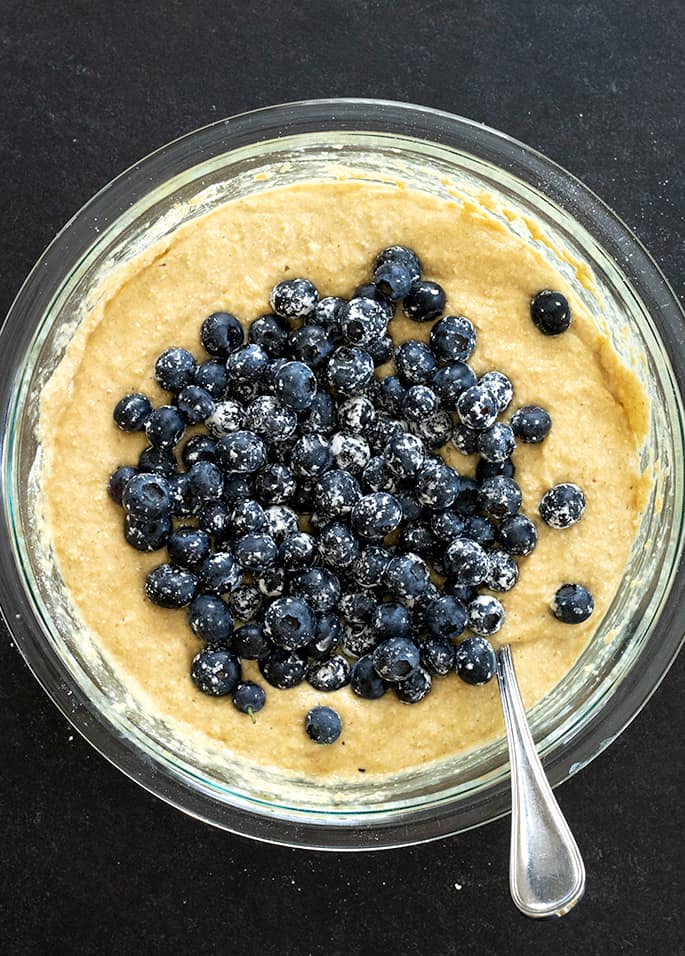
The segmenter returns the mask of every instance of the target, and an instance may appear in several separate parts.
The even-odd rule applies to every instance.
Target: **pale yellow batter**
[[[472,363],[478,373],[497,367],[509,376],[516,387],[513,408],[538,403],[550,411],[554,427],[543,445],[519,445],[515,457],[526,512],[536,518],[540,542],[532,555],[520,561],[520,581],[513,591],[501,596],[508,617],[498,639],[515,644],[515,663],[528,707],[548,692],[574,663],[616,592],[635,533],[643,492],[638,456],[648,410],[644,394],[567,285],[542,254],[477,205],[449,202],[417,191],[362,182],[328,182],[274,189],[227,205],[177,230],[170,238],[113,274],[99,304],[81,325],[63,360],[43,392],[41,411],[43,454],[42,492],[48,536],[79,615],[131,689],[183,737],[198,734],[252,762],[313,776],[393,773],[453,754],[503,732],[496,682],[470,687],[454,676],[434,680],[432,694],[418,706],[401,705],[390,692],[380,701],[361,700],[347,688],[328,696],[304,683],[288,692],[267,688],[268,702],[254,724],[234,709],[229,698],[211,699],[193,688],[188,665],[200,645],[187,626],[184,612],[162,610],[143,598],[144,573],[165,559],[165,551],[147,555],[132,550],[123,539],[121,510],[106,496],[107,477],[119,464],[135,462],[145,443],[143,436],[121,433],[112,422],[112,407],[125,392],[143,391],[160,404],[165,398],[151,376],[155,359],[167,346],[183,346],[200,355],[199,327],[207,313],[227,309],[248,321],[268,310],[269,289],[284,277],[308,276],[324,294],[350,296],[356,284],[367,281],[375,252],[389,244],[404,243],[419,252],[425,276],[443,284],[448,296],[448,312],[467,315],[477,326],[478,344]],[[585,490],[588,505],[582,522],[565,531],[550,530],[535,514],[543,491],[562,481],[574,481]],[[545,338],[530,321],[530,296],[546,286],[564,291],[572,302],[574,321],[568,333]],[[557,587],[569,581],[585,584],[594,595],[596,611],[586,624],[571,627],[555,620],[548,605]],[[343,717],[344,733],[334,746],[315,746],[303,732],[303,715],[312,705],[333,705]],[[391,327],[394,338],[427,338],[431,326],[406,321],[399,312]],[[446,459],[462,473],[472,473],[475,462],[446,447]],[[246,665],[245,676],[261,680],[255,665]]]

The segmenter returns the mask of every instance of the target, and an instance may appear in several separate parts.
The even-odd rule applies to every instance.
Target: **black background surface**
[[[450,110],[492,125],[538,148],[581,178],[614,208],[646,244],[682,296],[683,216],[683,5],[681,0],[654,2],[458,2],[349,0],[285,2],[22,2],[0,2],[0,311],[4,314],[27,271],[60,226],[92,193],[136,159],[183,132],[229,114],[281,101],[337,95],[397,98]],[[90,750],[44,696],[3,630],[0,653],[0,945],[4,953],[234,953],[339,954],[389,952],[401,954],[496,953],[677,954],[685,952],[683,825],[685,667],[678,661],[657,694],[627,732],[601,758],[561,788],[559,796],[588,864],[588,897],[565,921],[531,924],[515,912],[507,891],[508,820],[438,844],[369,855],[322,855],[260,845],[205,827],[155,800]]]

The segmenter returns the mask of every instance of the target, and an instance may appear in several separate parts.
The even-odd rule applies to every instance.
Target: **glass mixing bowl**
[[[525,223],[537,222],[556,247],[592,269],[596,290],[583,289],[563,260],[553,260],[594,314],[601,314],[617,351],[638,372],[651,399],[650,427],[642,458],[655,480],[619,593],[583,655],[559,685],[528,714],[551,783],[558,784],[601,752],[639,711],[664,676],[682,641],[683,411],[681,396],[685,373],[680,306],[658,268],[620,220],[576,179],[531,149],[502,134],[465,119],[429,109],[384,101],[328,100],[283,105],[233,117],[187,135],[147,157],[100,191],[65,227],[37,263],[17,297],[0,332],[1,528],[0,578],[3,613],[15,641],[42,686],[79,732],[116,766],[151,792],[202,820],[253,837],[292,845],[334,849],[378,848],[419,842],[465,830],[504,814],[510,807],[508,764],[504,740],[495,741],[445,763],[405,773],[381,787],[370,782],[344,788],[283,779],[265,770],[256,777],[229,760],[221,766],[200,754],[190,760],[164,727],[126,694],[117,677],[81,631],[55,564],[43,560],[37,478],[40,451],[36,438],[39,391],[63,353],[84,306],[103,275],[179,225],[229,199],[284,183],[335,176],[339,164],[368,178],[393,176],[432,193],[485,189],[521,215],[509,226],[552,258],[554,254]]]

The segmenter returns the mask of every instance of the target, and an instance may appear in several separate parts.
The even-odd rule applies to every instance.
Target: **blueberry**
[[[162,388],[171,392],[178,393],[186,386],[192,384],[196,365],[195,359],[192,354],[184,348],[173,347],[168,349],[160,355],[156,361],[154,369],[155,379]]]
[[[413,285],[420,277],[420,264],[416,255],[413,251],[401,246],[394,246],[382,251],[377,257],[374,270],[374,282],[380,293],[384,296],[394,301],[405,298],[409,293]]]
[[[121,504],[124,490],[129,480],[138,473],[138,469],[132,466],[120,466],[111,475],[108,482],[108,491],[109,495],[117,504]]]
[[[395,683],[407,679],[419,667],[420,661],[419,651],[415,643],[406,637],[394,637],[380,643],[373,652],[373,665],[376,672],[383,680]]]
[[[199,594],[191,603],[188,613],[188,622],[194,634],[206,642],[214,645],[225,644],[233,634],[233,620],[228,606],[220,597],[209,594]]]
[[[319,533],[318,542],[318,550],[322,563],[334,569],[349,567],[359,554],[359,542],[347,526],[339,522],[332,522],[324,527]]]
[[[307,670],[307,680],[314,689],[323,692],[329,692],[337,690],[347,685],[350,681],[351,668],[346,658],[340,655],[336,655],[314,662]]]
[[[484,583],[486,587],[493,591],[504,592],[511,590],[518,581],[519,573],[518,567],[513,557],[505,551],[496,549],[489,552],[489,570]]]
[[[444,317],[434,324],[430,332],[429,340],[431,349],[439,363],[445,364],[455,362],[467,362],[476,347],[476,331],[471,321],[463,316],[448,315]]]
[[[198,525],[205,532],[213,537],[218,541],[223,541],[229,537],[232,531],[229,506],[222,500],[210,500],[201,503],[197,515]]]
[[[332,433],[337,428],[337,413],[334,398],[326,391],[317,391],[309,407],[299,414],[299,429],[301,434],[314,433],[325,435]]]
[[[236,560],[244,569],[254,572],[260,572],[273,565],[278,557],[278,548],[276,543],[270,535],[259,533],[248,533],[235,540],[233,548]]]
[[[399,502],[402,509],[403,520],[406,524],[420,519],[424,511],[423,507],[418,501],[415,495],[410,491],[399,492],[396,497]]]
[[[456,410],[461,423],[472,429],[481,430],[488,428],[493,425],[497,417],[498,411],[497,403],[493,394],[487,387],[477,384],[465,390],[458,398],[456,404]]]
[[[402,519],[402,509],[396,498],[386,492],[376,492],[364,496],[355,503],[351,515],[352,526],[357,534],[368,539],[380,539],[391,533],[398,528]]]
[[[383,679],[377,674],[373,664],[373,657],[370,653],[359,658],[352,666],[350,683],[353,692],[364,699],[378,699],[385,694],[387,686]]]
[[[289,326],[279,315],[268,314],[255,319],[251,324],[248,330],[248,343],[260,346],[272,359],[284,356],[288,348],[288,340]]]
[[[245,475],[234,473],[224,474],[224,479],[223,500],[230,506],[245,498],[251,498],[253,494],[252,486],[249,478]]]
[[[237,710],[252,716],[264,707],[266,700],[266,694],[263,688],[259,685],[251,681],[247,681],[238,684],[233,693],[232,701]]]
[[[358,482],[349,472],[339,469],[333,469],[320,476],[313,490],[314,503],[317,513],[327,519],[341,517],[349,514],[360,497],[360,490]]]
[[[153,410],[150,414],[145,425],[145,432],[150,445],[159,448],[173,448],[181,439],[185,431],[185,423],[181,415],[176,407],[165,405]]]
[[[219,356],[225,359],[231,353],[242,345],[244,337],[244,332],[241,323],[234,315],[224,312],[217,312],[207,317],[202,324],[200,336],[203,347],[212,355]]]
[[[316,556],[316,543],[314,538],[306,533],[297,531],[287,535],[280,546],[278,559],[283,568],[290,571],[304,569],[313,566]]]
[[[426,458],[423,443],[420,438],[405,432],[401,432],[387,443],[383,451],[383,456],[390,471],[400,479],[405,479],[415,476],[423,466]]]
[[[480,544],[482,547],[486,548],[494,544],[496,536],[496,529],[492,522],[488,519],[479,515],[473,515],[465,518],[463,529],[463,537],[473,540]]]
[[[330,612],[318,612],[317,617],[315,639],[304,649],[307,656],[317,660],[328,658],[339,645],[344,637],[340,619],[336,614]]]
[[[525,406],[518,409],[511,418],[511,426],[515,436],[525,443],[536,444],[542,442],[550,431],[552,423],[548,411],[538,406]]]
[[[133,393],[122,397],[113,410],[113,418],[117,426],[122,430],[134,432],[143,430],[152,408],[150,401],[143,393]]]
[[[454,362],[434,371],[430,381],[431,386],[437,395],[443,408],[452,411],[456,410],[458,400],[461,394],[478,383],[474,372],[469,366],[461,362]]]
[[[276,374],[274,383],[276,394],[284,405],[296,412],[304,411],[312,402],[317,390],[316,379],[311,369],[302,362],[292,361],[284,364]]]
[[[169,478],[176,474],[177,462],[173,449],[167,448],[160,448],[149,445],[145,448],[138,459],[138,469],[140,472],[157,474]]]
[[[412,283],[421,277],[421,264],[417,255],[411,248],[400,245],[394,245],[381,250],[377,255],[374,265],[374,272],[378,269],[380,265],[386,262],[392,262],[401,264],[411,277]]]
[[[267,505],[286,503],[294,495],[296,488],[296,482],[290,468],[284,464],[274,463],[264,468],[257,473],[254,484],[256,493],[263,503]]]
[[[388,320],[386,312],[382,305],[369,298],[353,298],[340,309],[338,319],[342,334],[347,343],[351,345],[366,346],[385,335]]]
[[[378,412],[375,420],[366,429],[364,435],[369,445],[372,454],[381,454],[388,443],[406,432],[401,422],[384,412]]]
[[[536,527],[530,519],[524,515],[518,514],[507,518],[502,521],[498,530],[497,539],[503,550],[510,554],[522,556],[530,554],[534,549],[537,543],[538,536]]]
[[[335,350],[328,364],[327,375],[329,383],[343,395],[353,395],[360,394],[368,384],[373,375],[374,367],[373,360],[369,353],[357,347],[341,346]]]
[[[172,564],[183,567],[192,568],[200,563],[209,555],[211,547],[208,534],[199,528],[189,527],[180,527],[171,533],[167,543],[169,558]]]
[[[407,609],[402,604],[392,602],[379,604],[375,607],[371,624],[378,640],[382,641],[394,637],[408,637],[411,629],[411,618]]]
[[[312,368],[319,368],[325,363],[333,351],[334,347],[334,341],[325,329],[316,325],[306,325],[291,332],[289,338],[289,343],[293,358],[306,364]]]
[[[307,734],[315,743],[327,745],[332,744],[339,738],[342,731],[342,720],[336,711],[328,707],[318,706],[309,710],[305,718],[305,730]]]
[[[280,282],[273,288],[270,298],[271,307],[277,314],[285,318],[295,318],[308,316],[315,308],[319,299],[318,289],[308,280],[301,277]]]
[[[423,620],[423,625],[431,638],[450,639],[459,637],[466,627],[467,615],[464,605],[452,595],[443,595],[430,601],[425,609]]]
[[[510,458],[516,446],[515,438],[511,426],[503,423],[496,423],[482,431],[478,435],[478,451],[485,460],[494,463],[500,463]]]
[[[404,398],[402,406],[402,414],[408,420],[414,422],[419,422],[437,411],[439,406],[439,401],[437,395],[432,389],[425,385],[413,385],[407,391]]]
[[[242,578],[242,573],[232,553],[225,551],[216,551],[204,559],[199,567],[199,578],[204,590],[219,595],[230,592],[241,584]]]
[[[580,521],[583,516],[586,504],[584,494],[580,487],[572,483],[563,483],[550,488],[543,496],[539,505],[539,512],[546,524],[556,529],[565,529]]]
[[[411,428],[421,439],[428,448],[434,449],[443,447],[453,435],[453,421],[448,411],[437,410],[419,421],[412,423]]]
[[[357,623],[370,624],[374,616],[377,605],[375,598],[372,594],[367,591],[349,591],[344,593],[341,597],[336,610],[347,622]]]
[[[191,664],[191,677],[198,689],[204,693],[213,696],[224,696],[233,692],[241,680],[242,674],[240,662],[234,653],[222,646],[209,645],[196,655]]]
[[[594,601],[590,592],[580,584],[565,584],[557,590],[552,605],[552,610],[555,617],[563,623],[572,624],[582,623],[590,617],[594,609]]]
[[[265,658],[273,648],[273,647],[264,634],[263,627],[256,623],[247,623],[238,628],[234,633],[232,640],[232,648],[239,657],[246,660],[260,660]],[[232,599],[243,589],[233,592]],[[235,608],[232,609],[236,613]]]
[[[254,582],[257,586],[260,593],[269,598],[281,597],[286,589],[287,581],[287,574],[284,568],[278,567],[270,567],[254,575]]]
[[[469,628],[480,636],[490,636],[499,631],[503,624],[505,614],[504,609],[500,601],[494,597],[487,595],[480,595],[469,604],[467,610]]]
[[[198,577],[188,570],[165,563],[156,567],[148,573],[145,583],[145,593],[150,601],[161,607],[168,608],[179,608],[189,605],[197,593],[198,587]]]
[[[359,474],[368,462],[371,456],[368,442],[360,435],[342,432],[337,432],[331,437],[330,448],[337,468],[355,475]]]
[[[295,475],[303,479],[315,480],[332,467],[333,461],[331,446],[324,436],[316,434],[305,434],[297,440],[290,456],[290,464]]]
[[[227,385],[226,397],[240,403],[247,404],[255,398],[262,388],[260,381],[241,381],[234,379]]]
[[[436,538],[442,541],[447,542],[463,535],[465,524],[463,519],[453,509],[442,509],[444,510],[433,511],[431,515],[430,522],[431,529]]]
[[[481,459],[478,463],[476,470],[476,477],[477,481],[482,483],[489,478],[501,476],[511,478],[515,477],[516,469],[514,463],[510,458],[500,462],[491,462]]]
[[[453,643],[448,639],[431,637],[420,643],[419,648],[421,664],[429,674],[437,676],[447,676],[454,668],[456,656],[456,649]]]
[[[467,683],[474,685],[481,685],[486,683],[496,674],[496,657],[493,648],[486,639],[477,635],[466,639],[457,647],[455,668],[459,677]]]
[[[521,506],[522,496],[519,486],[513,479],[503,476],[498,476],[484,480],[480,487],[480,500],[483,511],[495,518],[503,518],[515,515]]]
[[[211,359],[197,365],[193,377],[194,384],[202,388],[209,393],[212,398],[216,401],[222,398],[227,386],[227,375],[225,362],[217,359]]]
[[[241,430],[222,436],[217,442],[215,451],[217,464],[224,472],[244,474],[250,474],[262,467],[266,460],[266,447],[264,441],[253,432]]]
[[[302,597],[317,612],[331,611],[341,597],[341,588],[339,578],[327,568],[313,567],[293,574],[290,584],[292,594]]]
[[[190,489],[189,477],[187,472],[183,472],[171,475],[167,479],[170,489],[171,503],[171,514],[175,517],[187,517],[191,515],[193,511],[193,501]]]
[[[226,362],[227,373],[229,383],[232,389],[235,383],[252,385],[258,382],[263,375],[269,362],[269,357],[266,351],[258,345],[250,344],[240,348],[229,355]]]
[[[279,544],[289,535],[298,531],[298,518],[297,514],[293,509],[283,505],[273,505],[265,510],[265,526],[264,531],[272,537]]]
[[[391,558],[391,553],[384,548],[370,545],[360,552],[358,557],[352,566],[351,573],[353,579],[357,585],[363,588],[369,588],[376,587],[381,581]]]
[[[488,555],[478,543],[465,538],[458,538],[451,541],[445,552],[445,563],[447,571],[453,583],[462,586],[477,586],[483,583],[489,571]]]
[[[437,555],[437,543],[429,525],[425,522],[420,522],[419,524],[407,525],[401,528],[398,538],[398,544],[401,549],[405,551],[410,551],[430,560],[434,559]]]
[[[259,435],[269,442],[279,442],[287,439],[294,433],[297,426],[297,416],[292,410],[286,407],[274,396],[264,395],[255,398],[245,409],[245,420],[247,429]]]
[[[129,545],[142,552],[151,552],[159,549],[166,544],[172,529],[172,524],[169,516],[150,518],[139,518],[127,513],[124,522],[124,536]]]
[[[488,388],[493,394],[496,400],[499,412],[502,413],[507,409],[513,399],[513,386],[509,378],[501,372],[497,370],[493,370],[484,374],[479,380],[479,384]]]
[[[390,592],[402,601],[410,603],[418,598],[428,587],[430,580],[430,572],[424,560],[418,555],[411,553],[406,553],[392,557],[384,573],[384,580]]]
[[[307,670],[307,663],[301,654],[295,651],[289,651],[282,647],[275,647],[267,656],[260,660],[260,671],[269,684],[279,689],[290,689],[303,681]]]
[[[258,391],[263,394],[276,395],[276,378],[279,372],[290,360],[284,356],[270,360],[258,384],[259,386]]]
[[[220,498],[223,490],[224,477],[217,465],[208,461],[199,461],[194,463],[188,473],[189,489],[192,496],[199,501],[205,501]]]
[[[397,349],[395,355],[395,362],[401,382],[406,385],[423,384],[430,383],[434,376],[437,368],[436,360],[431,351],[424,343],[414,340],[409,340],[402,343]]]
[[[463,516],[471,516],[476,514],[481,508],[480,488],[476,481],[467,477],[460,477],[459,488],[453,504],[453,509]]]
[[[440,459],[434,458],[429,458],[415,477],[414,492],[420,504],[435,509],[442,509],[450,507],[454,502],[459,491],[461,480],[455,471]]]
[[[230,519],[232,530],[236,535],[241,536],[246,534],[260,531],[264,526],[266,519],[264,510],[260,504],[253,499],[245,498],[236,502],[230,513]]]
[[[453,429],[452,436],[452,443],[457,450],[462,454],[466,455],[477,454],[479,447],[479,432],[458,422]]]
[[[387,297],[383,295],[374,283],[366,283],[357,287],[354,294],[356,298],[361,298],[370,299],[382,306],[385,312],[388,322],[393,318],[395,311],[395,303]]]
[[[391,336],[386,334],[368,343],[365,347],[372,359],[375,367],[384,365],[393,359],[395,352],[394,342]],[[372,380],[372,384],[376,380]]]
[[[183,388],[178,395],[178,409],[182,417],[187,424],[197,424],[206,420],[215,411],[215,402],[211,395],[204,389],[194,383]]]
[[[565,332],[571,324],[571,311],[567,299],[560,292],[549,290],[542,290],[532,298],[530,306],[531,318],[538,329],[544,334],[550,336]]]
[[[345,305],[345,300],[341,298],[333,296],[329,296],[319,300],[312,313],[305,317],[305,323],[318,325],[326,330],[332,338],[339,338],[341,334],[339,320],[338,316],[341,308]]]
[[[388,375],[383,378],[380,384],[381,388],[379,396],[379,404],[382,409],[392,415],[400,415],[403,400],[407,390],[398,377],[393,375]]]
[[[375,633],[370,624],[356,622],[344,621],[342,625],[343,633],[343,651],[349,657],[357,659],[366,655],[372,653],[378,642]]]
[[[398,699],[403,703],[410,704],[414,704],[418,703],[422,700],[430,693],[432,686],[432,678],[430,673],[420,665],[408,678],[397,683],[395,687],[395,691]]]
[[[187,440],[182,450],[181,456],[184,466],[189,470],[195,462],[200,460],[211,461],[216,461],[216,440],[208,435],[195,435]]]
[[[151,473],[138,473],[130,478],[123,489],[122,502],[125,511],[134,518],[139,519],[150,520],[169,516],[171,509],[171,500],[169,484],[163,476]]]
[[[372,402],[366,396],[355,396],[342,402],[338,407],[338,420],[339,426],[344,432],[357,434],[362,433],[376,419],[376,411]]]
[[[459,602],[466,606],[478,595],[478,588],[471,586],[462,586],[449,577],[443,584],[443,591],[457,598]]]
[[[363,488],[366,493],[382,491],[394,494],[398,488],[398,482],[395,476],[391,471],[385,458],[378,456],[370,458],[363,470],[361,478]]]
[[[403,301],[403,307],[406,315],[415,322],[426,322],[431,321],[438,317],[444,309],[446,301],[446,295],[444,289],[436,282],[418,279],[414,282],[409,293]]]

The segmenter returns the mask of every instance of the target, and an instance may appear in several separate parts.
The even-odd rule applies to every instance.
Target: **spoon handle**
[[[515,673],[510,647],[506,645],[499,650],[497,662],[497,675],[509,746],[512,788],[512,821],[510,859],[510,889],[513,901],[520,911],[529,917],[540,918],[566,915],[582,897],[585,887],[585,867],[575,840],[561,811],[546,777],[529,728]]]

